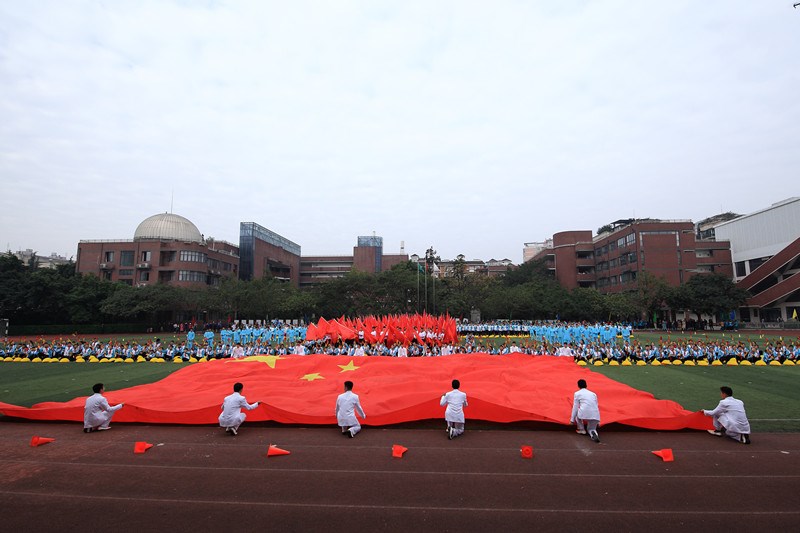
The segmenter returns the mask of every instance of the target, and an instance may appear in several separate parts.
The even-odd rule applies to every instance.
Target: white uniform
[[[367,418],[360,404],[359,397],[351,391],[346,391],[337,397],[335,409],[335,414],[338,424],[342,429],[344,433],[347,428],[353,437],[361,430],[361,426],[358,421],[355,414],[357,412],[363,418]]]
[[[249,405],[244,396],[237,392],[235,392],[225,398],[222,405],[222,412],[219,418],[219,423],[221,427],[238,429],[246,418],[246,414],[241,412],[242,408],[249,410],[256,409],[259,405],[259,401]]]
[[[464,416],[463,408],[468,406],[467,399],[467,395],[463,392],[457,389],[453,390],[441,396],[440,403],[441,406],[447,405],[445,412],[445,417],[448,427],[452,429],[454,436],[458,436],[464,432],[465,417]]]
[[[84,424],[84,429],[104,428],[108,427],[115,411],[123,407],[122,403],[111,407],[105,397],[100,393],[96,393],[86,399],[85,403]]]
[[[718,430],[724,427],[726,431],[726,435],[734,439],[739,439],[740,435],[745,434],[749,435],[751,430],[742,401],[729,396],[721,400],[716,408],[712,410],[703,410],[705,415],[713,417],[713,421],[714,427]]]
[[[584,422],[590,435],[594,432],[596,435],[596,429],[600,421],[600,415],[597,397],[595,393],[585,388],[582,388],[574,393],[573,407],[570,419],[570,423],[576,423],[579,432],[584,429]]]

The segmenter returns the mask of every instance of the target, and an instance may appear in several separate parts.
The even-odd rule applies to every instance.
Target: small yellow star
[[[313,373],[311,374],[307,374],[305,375],[301,378],[299,379],[304,379],[308,381],[313,381],[319,379],[326,379],[318,373]]]
[[[284,358],[276,355],[259,355],[257,356],[250,356],[243,358],[234,360],[234,362],[262,362],[266,363],[269,367],[274,369],[277,361]]]
[[[353,364],[355,363],[351,360],[347,365],[338,365],[341,369],[340,373],[343,372],[349,371],[353,371],[359,368],[361,368]]]

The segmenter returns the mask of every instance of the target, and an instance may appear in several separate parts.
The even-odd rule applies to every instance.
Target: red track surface
[[[367,428],[354,439],[343,438],[337,428],[269,427],[246,423],[236,438],[215,427],[115,425],[111,431],[83,435],[80,424],[0,421],[0,501],[3,531],[312,531],[476,531],[497,533],[511,531],[727,531],[788,531],[800,529],[800,434],[756,434],[750,447],[700,432],[603,432],[600,445],[569,431],[534,431],[504,428],[473,430],[450,442],[442,429]],[[650,451],[672,447],[676,461],[667,464]],[[292,455],[266,458],[269,443],[290,451]],[[29,444],[33,435],[55,438],[55,442],[33,448]],[[145,441],[156,445],[144,454],[133,454],[134,442]],[[391,457],[392,444],[401,444],[409,449],[401,459]],[[535,458],[521,458],[520,445],[533,445]]]

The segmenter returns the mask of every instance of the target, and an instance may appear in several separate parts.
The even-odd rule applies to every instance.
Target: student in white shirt
[[[110,430],[110,422],[113,416],[114,412],[123,407],[122,403],[111,407],[103,394],[105,386],[101,383],[96,383],[92,389],[94,394],[86,399],[85,403],[84,418],[84,432],[89,433],[93,431]]]
[[[226,429],[226,433],[230,433],[234,436],[238,434],[238,430],[240,426],[246,418],[246,414],[241,412],[242,408],[249,410],[256,409],[259,405],[258,401],[252,404],[248,403],[245,397],[240,394],[243,389],[243,384],[238,382],[233,385],[234,393],[225,397],[221,408],[222,412],[219,417],[219,424]]]
[[[600,415],[597,397],[595,393],[587,389],[586,380],[580,379],[577,383],[579,390],[574,393],[572,413],[570,417],[570,424],[575,423],[577,433],[583,435],[589,434],[592,441],[599,443],[600,441],[597,430],[600,420]]]
[[[337,422],[341,429],[342,434],[354,438],[356,434],[360,432],[361,426],[356,416],[356,411],[364,420],[366,416],[360,404],[359,397],[352,392],[353,384],[351,381],[344,381],[344,392],[337,397],[335,408],[335,415],[337,418]]]
[[[708,430],[712,435],[719,436],[727,436],[743,444],[750,444],[750,426],[746,414],[743,401],[733,398],[733,393],[731,388],[723,385],[720,389],[722,399],[714,410],[704,410],[704,415],[713,417],[713,423],[716,430]]]
[[[447,424],[447,430],[448,436],[451,440],[456,437],[464,433],[465,419],[463,408],[467,406],[467,395],[463,392],[459,390],[460,386],[459,380],[455,379],[452,382],[453,390],[442,395],[440,402],[440,406],[447,406],[445,413],[445,417]]]

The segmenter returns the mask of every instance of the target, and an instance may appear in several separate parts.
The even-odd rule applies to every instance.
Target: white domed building
[[[171,213],[159,213],[145,219],[137,226],[132,240],[83,240],[79,241],[76,265],[78,273],[94,274],[104,279],[139,286],[161,283],[184,286],[218,285],[222,277],[237,277],[239,265],[239,246],[227,242],[204,238],[194,223],[184,217]]]

